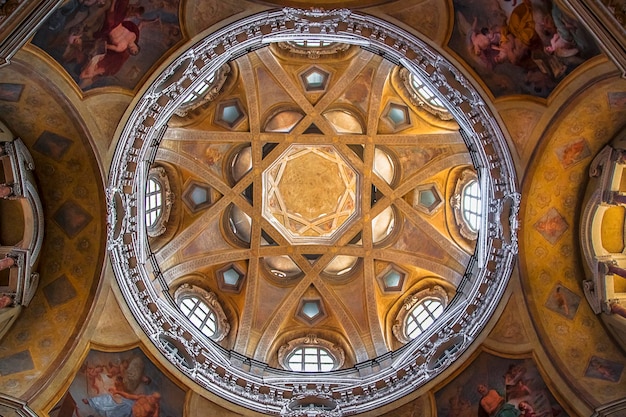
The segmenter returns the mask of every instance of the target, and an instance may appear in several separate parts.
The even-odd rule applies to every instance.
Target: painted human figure
[[[561,309],[565,315],[565,316],[569,316],[570,311],[569,310],[569,306],[567,300],[561,291],[561,287],[559,286],[558,286],[555,291],[553,295],[559,309]]]
[[[4,257],[6,258],[0,259],[0,270],[8,269],[9,268],[15,265],[15,258],[11,257],[7,255],[7,256]]]
[[[489,389],[485,384],[479,384],[477,390],[481,396],[478,416],[493,417],[518,417],[520,413],[512,404],[506,403],[504,398],[499,393],[493,389]]]
[[[122,391],[112,390],[112,394],[118,394],[128,400],[134,401],[132,408],[132,417],[158,417],[159,415],[160,404],[159,404],[161,397],[160,393],[156,392],[149,395],[136,394],[132,394]]]
[[[532,6],[531,0],[523,0],[522,4],[515,7],[509,17],[507,25],[501,29],[501,37],[499,45],[493,47],[500,52],[495,58],[496,63],[510,62],[515,65],[519,64],[528,54],[531,49],[541,45],[541,41],[536,31],[534,16]]]
[[[80,74],[81,84],[84,87],[91,84],[96,76],[107,76],[116,74],[130,57],[139,53],[140,49],[138,44],[140,31],[138,26],[132,21],[127,19],[130,15],[142,14],[142,9],[137,9],[129,6],[129,0],[113,0],[109,9],[106,14],[104,23],[101,29],[93,33],[94,39],[103,39],[105,42],[105,50],[100,54],[93,56]]]
[[[109,393],[100,395],[87,399],[82,399],[83,403],[87,404],[95,410],[99,414],[105,417],[159,417],[160,403],[161,394],[157,392],[148,395],[138,394],[131,394],[124,391],[113,388]]]
[[[0,198],[7,198],[13,195],[13,189],[11,185],[4,184],[0,184]]]
[[[2,294],[4,295],[0,296],[0,309],[4,309],[5,308],[10,307],[13,305],[14,301],[12,297],[6,294]]]
[[[528,401],[521,401],[518,405],[518,409],[523,413],[519,416],[522,417],[536,417],[536,414],[533,407],[532,406]]]

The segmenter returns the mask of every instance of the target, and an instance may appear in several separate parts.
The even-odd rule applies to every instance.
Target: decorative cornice
[[[452,120],[453,116],[446,110],[441,110],[435,107],[416,92],[413,86],[410,73],[406,68],[400,69],[399,75],[406,93],[411,103],[417,107],[425,110],[444,121]]]
[[[606,404],[600,406],[595,409],[591,417],[618,417],[622,416],[626,414],[626,398],[622,398],[622,399]]]
[[[349,49],[350,45],[343,43],[333,43],[330,45],[322,47],[300,47],[291,42],[280,42],[277,44],[280,49],[292,54],[305,56],[310,59],[318,59],[322,56],[326,57],[347,51]]]
[[[4,0],[0,6],[0,67],[4,66],[9,64],[12,57],[34,34],[40,25],[46,21],[55,8],[63,2],[63,0]]]
[[[255,411],[273,414],[285,414],[298,384],[323,384],[343,416],[362,413],[392,402],[414,391],[439,374],[466,350],[481,331],[493,313],[508,283],[516,257],[515,250],[501,242],[516,240],[517,229],[513,223],[502,228],[502,221],[515,222],[489,208],[503,206],[505,198],[516,195],[518,188],[514,167],[504,136],[491,111],[468,79],[434,49],[412,35],[378,18],[342,9],[330,11],[287,9],[259,13],[248,17],[211,34],[185,51],[156,79],[139,100],[122,133],[111,166],[108,190],[109,210],[115,209],[117,214],[108,216],[115,224],[108,231],[119,229],[119,233],[109,234],[109,248],[114,272],[122,293],[138,323],[159,349],[164,350],[158,338],[167,336],[179,342],[191,357],[202,356],[203,361],[193,361],[191,368],[174,363],[180,371],[213,393]],[[203,79],[229,61],[273,42],[279,42],[307,38],[357,44],[405,67],[425,81],[429,87],[448,107],[459,125],[481,182],[482,216],[475,252],[471,259],[460,289],[465,296],[456,298],[435,324],[411,343],[380,360],[359,363],[355,367],[329,373],[309,375],[270,368],[268,365],[234,352],[228,352],[212,341],[199,338],[185,339],[182,334],[194,332],[190,324],[179,320],[174,307],[159,297],[151,281],[152,277],[147,268],[147,236],[145,228],[138,228],[141,204],[137,199],[136,189],[145,188],[147,177],[139,171],[152,163],[168,121],[198,79]],[[442,365],[432,369],[427,366],[439,349],[454,343],[458,347]],[[512,212],[518,212],[519,198],[510,200]]]
[[[37,417],[37,414],[28,406],[26,402],[20,399],[4,394],[0,393],[0,412],[5,407],[12,411],[16,416],[23,417]]]

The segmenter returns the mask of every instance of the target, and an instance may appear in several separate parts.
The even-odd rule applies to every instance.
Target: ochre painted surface
[[[578,244],[579,205],[586,186],[587,168],[594,155],[626,121],[626,82],[616,78],[610,63],[600,68],[571,71],[580,56],[556,59],[568,67],[559,77],[535,77],[537,63],[528,61],[528,65],[498,64],[492,69],[482,67],[469,52],[467,38],[459,35],[461,16],[471,25],[475,15],[480,27],[492,18],[509,19],[513,2],[504,3],[504,13],[490,14],[485,0],[455,5],[451,2],[401,0],[390,3],[321,2],[322,7],[371,6],[367,11],[401,25],[438,46],[449,43],[460,66],[478,77],[475,83],[499,98],[496,108],[512,142],[512,152],[522,161],[517,167],[524,185],[519,263],[523,288],[514,295],[486,341],[504,349],[498,361],[519,362],[519,347],[528,348],[537,359],[544,379],[557,398],[571,402],[579,415],[590,415],[593,406],[619,398],[626,390],[625,357],[587,304],[580,285],[583,279]],[[0,116],[25,142],[35,158],[37,179],[46,212],[46,236],[39,271],[42,275],[38,294],[0,345],[0,392],[53,406],[68,388],[54,376],[59,369],[66,375],[75,375],[85,348],[74,349],[72,343],[77,335],[84,347],[89,341],[113,350],[127,350],[129,345],[151,343],[108,290],[93,300],[105,249],[103,187],[94,154],[107,161],[116,143],[115,132],[132,97],[129,89],[123,96],[104,89],[87,96],[78,108],[94,116],[94,122],[85,124],[65,103],[78,94],[50,80],[67,78],[67,70],[40,59],[25,67],[15,63],[0,70]],[[370,266],[367,289],[356,280],[330,283],[323,296],[342,301],[325,307],[324,336],[342,327],[342,319],[332,309],[344,306],[351,311],[361,333],[369,333],[368,319],[384,316],[384,333],[389,337],[398,304],[395,296],[381,290],[376,276],[388,266],[388,262],[377,262]],[[294,296],[291,288],[259,275],[259,264],[235,261],[266,292],[249,330],[249,346],[256,346],[263,336],[263,326],[274,317],[273,305],[283,306],[284,326],[306,326],[296,316],[297,304],[288,298],[314,297],[320,291],[300,287]],[[244,15],[281,5],[230,0],[184,1],[179,9],[181,37],[188,40],[211,26],[219,27]],[[165,140],[161,146],[202,164],[206,173],[195,166],[181,168],[174,183],[180,196],[191,180],[209,184],[221,175],[233,143]],[[165,262],[166,270],[184,259],[201,258],[209,246],[225,252],[230,246],[221,242],[221,217],[202,218],[204,212],[192,213],[180,204],[175,228],[187,229],[201,218],[206,227]],[[441,243],[428,242],[429,234],[407,219],[402,226],[407,233],[392,247],[406,261],[407,253],[461,270]],[[431,144],[394,147],[406,176],[455,154],[459,149]],[[297,104],[280,84],[285,78],[267,70],[257,69],[258,82],[270,96],[258,97],[263,118],[282,102],[297,105],[323,100],[323,93],[309,94]],[[380,63],[374,58],[336,100],[365,113],[369,110],[367,97]],[[208,399],[194,392],[187,400],[185,416],[250,414],[243,410],[225,411],[233,405],[202,391]],[[435,389],[430,391],[384,416],[430,416],[451,404],[448,398],[435,402]],[[229,319],[236,319],[247,301],[245,293],[222,293],[220,300]],[[136,68],[127,63],[129,77],[122,81],[132,90],[138,78],[152,76],[153,61],[143,61],[148,50],[137,56],[141,65]],[[451,170],[423,180],[436,185],[445,204],[450,201]],[[199,268],[189,281],[204,283],[211,290],[220,291],[214,279],[215,266]],[[414,289],[429,278],[427,271],[413,266],[404,288]],[[214,123],[215,112],[210,110],[189,128],[226,131]],[[446,206],[427,216],[437,230],[445,230],[450,208]],[[175,34],[156,22],[145,22],[151,29],[168,35],[155,41],[168,49]],[[300,84],[298,73],[319,62],[301,60],[286,71],[295,85]],[[79,126],[96,126],[90,135],[100,140],[97,151],[91,150]],[[410,118],[421,123],[422,133],[442,130],[423,123],[418,109],[411,109]],[[436,392],[447,392],[461,383],[452,375]],[[229,91],[230,96],[239,96],[249,116],[245,87]],[[104,304],[100,316],[85,321],[89,307]],[[335,62],[330,89],[347,67]],[[232,191],[226,181],[215,183],[214,193]],[[385,87],[381,98],[398,98],[395,88]],[[469,387],[467,400],[476,403],[477,397]],[[60,37],[57,48],[65,48],[68,37]],[[163,62],[174,59],[174,55],[166,53],[159,57]],[[49,375],[52,381],[33,397]],[[181,384],[188,382],[181,374],[172,375]],[[111,273],[105,277],[108,285],[116,285]],[[236,329],[225,344],[235,344]],[[251,125],[244,121],[238,129],[245,132]],[[537,11],[550,23],[547,9]],[[375,308],[369,307],[365,300],[377,299]],[[233,261],[226,255],[217,263],[221,264]],[[623,290],[626,286],[618,279],[616,289]],[[150,361],[164,361],[162,357],[150,356]],[[373,298],[358,297],[368,290]],[[280,4],[303,5],[299,0]],[[532,101],[530,97],[545,97],[549,99]],[[530,95],[507,95],[513,91]],[[413,202],[410,192],[403,199]],[[530,313],[531,325],[524,321]],[[379,111],[388,103],[383,99]]]
[[[13,133],[21,138],[30,150],[35,163],[35,175],[44,209],[45,236],[39,263],[34,269],[41,274],[38,290],[29,306],[23,309],[21,316],[3,340],[0,352],[0,369],[4,364],[10,367],[0,375],[0,392],[18,397],[39,386],[47,375],[54,375],[56,369],[72,351],[76,336],[83,325],[87,313],[91,306],[103,263],[105,230],[104,225],[106,209],[103,198],[103,184],[92,150],[65,100],[55,89],[51,89],[28,68],[15,64],[0,70],[0,78],[5,82],[24,86],[18,99],[0,101],[0,116]]]
[[[624,248],[624,224],[626,212],[624,206],[608,207],[603,216],[601,228],[601,240],[603,248],[607,251],[613,253],[621,253]]]
[[[539,336],[554,360],[586,399],[594,398],[602,403],[620,398],[626,390],[626,381],[620,368],[626,363],[626,357],[607,335],[601,323],[591,310],[582,293],[583,270],[578,245],[579,202],[585,191],[589,165],[593,156],[609,141],[622,126],[625,115],[624,109],[611,109],[607,99],[609,92],[626,90],[626,82],[620,81],[597,86],[585,93],[585,99],[576,101],[558,118],[554,128],[544,139],[540,153],[533,164],[523,189],[527,197],[522,213],[522,242],[520,255],[525,289],[533,318],[539,330]],[[608,367],[605,377],[593,370],[599,367]],[[609,365],[602,360],[611,360]]]
[[[265,210],[275,219],[287,230],[288,235],[318,237],[331,236],[353,216],[357,207],[357,174],[336,151],[334,147],[322,146],[301,146],[295,145],[279,158],[278,163],[269,167],[264,174],[264,188],[268,191],[264,199]]]

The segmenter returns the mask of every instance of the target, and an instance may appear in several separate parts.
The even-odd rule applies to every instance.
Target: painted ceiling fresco
[[[32,42],[53,57],[67,72],[84,92],[98,87],[117,86],[131,90],[135,88],[151,67],[163,57],[164,53],[179,42],[182,37],[178,16],[179,0],[160,1],[144,0],[131,4],[128,0],[68,0],[50,16],[34,37]]]
[[[495,97],[514,94],[527,94],[538,97],[546,98],[566,76],[586,60],[598,54],[599,50],[592,38],[579,22],[564,12],[551,1],[545,0],[482,0],[462,1],[454,1],[455,22],[449,45],[457,54],[463,58],[480,77]]]
[[[471,365],[467,368],[449,384],[435,394],[438,417],[472,417],[476,416],[513,417],[551,417],[555,416],[566,417],[569,416],[551,393],[543,379],[534,360],[530,358],[514,359],[506,358],[485,352],[482,352]]]
[[[46,238],[39,267],[41,278],[38,293],[0,344],[0,392],[26,400],[39,415],[109,417],[103,408],[107,403],[121,416],[132,416],[133,406],[151,399],[159,405],[161,416],[235,416],[251,414],[198,388],[181,389],[187,379],[180,373],[164,373],[158,364],[166,360],[150,353],[152,341],[143,336],[116,290],[113,274],[103,267],[105,214],[102,183],[116,142],[115,130],[132,96],[158,65],[171,59],[171,51],[193,36],[209,28],[271,6],[239,0],[68,0],[42,24],[31,42],[42,54],[29,45],[18,53],[11,65],[0,69],[0,117],[23,139],[35,159],[36,174],[46,212]],[[626,389],[626,357],[588,305],[582,291],[583,272],[578,245],[580,203],[587,183],[588,168],[594,156],[626,123],[626,84],[577,19],[548,0],[426,0],[368,1],[359,4],[327,0],[325,7],[368,7],[367,12],[402,24],[444,49],[451,50],[487,90],[520,158],[517,167],[523,189],[519,266],[509,303],[478,353],[433,388],[414,393],[399,406],[369,413],[394,417],[470,417],[487,411],[483,397],[507,404],[506,410],[524,417],[587,416],[595,406],[622,398]],[[113,31],[120,23],[141,48],[136,55],[106,47],[115,44]],[[207,246],[201,239],[181,251],[181,257],[200,253]],[[406,153],[418,170],[429,158]],[[201,149],[200,144],[185,146],[174,143],[179,153]],[[198,175],[186,171],[179,180],[184,186]],[[340,288],[346,301],[355,298],[351,286]],[[297,6],[301,1],[268,0],[271,4]],[[205,235],[207,240],[220,231],[215,222]],[[128,92],[115,98],[115,86]],[[66,78],[80,88],[67,89]],[[100,94],[79,96],[102,87]],[[433,178],[441,189],[446,178]],[[351,93],[364,87],[356,82]],[[2,404],[0,414],[11,415]],[[88,350],[92,343],[102,348]],[[382,318],[388,311],[376,311]]]
[[[49,413],[49,417],[68,417],[83,416],[106,417],[157,416],[182,417],[186,393],[176,385],[153,364],[139,348],[118,352],[105,352],[91,349],[73,380],[67,392]]]

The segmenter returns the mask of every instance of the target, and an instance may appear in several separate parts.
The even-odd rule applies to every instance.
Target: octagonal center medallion
[[[293,144],[263,172],[263,216],[293,244],[333,243],[354,219],[358,218],[360,211],[359,184],[360,180],[358,172],[349,164],[332,145],[307,145]]]

